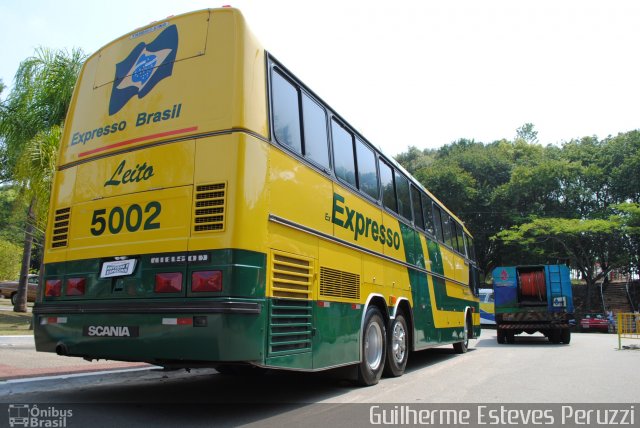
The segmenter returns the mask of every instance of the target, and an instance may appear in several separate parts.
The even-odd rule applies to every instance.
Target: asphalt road
[[[175,371],[167,372],[157,369],[129,373],[74,377],[32,382],[10,382],[0,386],[0,404],[38,403],[41,408],[75,409],[75,423],[90,421],[93,426],[115,426],[126,422],[133,426],[173,426],[178,423],[194,426],[218,425],[295,426],[302,424],[310,426],[361,426],[346,422],[350,412],[360,411],[365,417],[371,406],[357,403],[392,403],[417,405],[423,403],[627,403],[637,401],[640,396],[640,378],[638,374],[639,350],[617,350],[617,336],[597,333],[573,334],[571,345],[552,345],[542,336],[518,336],[514,345],[497,345],[494,330],[485,330],[469,352],[463,355],[454,354],[452,349],[443,347],[411,354],[405,375],[399,378],[382,379],[378,385],[361,389],[342,379],[344,372],[303,373],[287,372],[272,372],[256,377],[223,376],[212,370]],[[0,415],[0,426],[5,418]]]

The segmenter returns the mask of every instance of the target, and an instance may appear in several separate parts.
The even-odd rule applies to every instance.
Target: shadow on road
[[[482,348],[513,347],[525,348],[530,347],[548,346],[551,347],[562,347],[567,345],[559,344],[552,344],[546,337],[537,334],[531,335],[524,334],[515,336],[515,343],[511,344],[498,344],[496,334],[492,336],[479,339],[475,347]]]
[[[285,426],[291,421],[297,420],[302,425],[307,417],[325,417],[331,420],[339,415],[347,416],[349,406],[364,406],[368,405],[314,404],[323,401],[340,401],[340,397],[356,389],[366,396],[368,388],[360,388],[351,381],[343,379],[353,370],[339,369],[315,373],[280,371],[273,370],[261,375],[246,376],[218,374],[214,369],[199,369],[187,374],[183,371],[165,372],[159,369],[136,376],[130,374],[121,382],[104,383],[98,378],[70,384],[62,383],[60,389],[9,395],[1,400],[6,403],[43,403],[52,404],[59,408],[77,409],[73,423],[96,418],[102,421],[100,426],[115,426],[133,421],[147,424],[153,422],[154,426],[173,426],[177,424],[229,426],[258,423],[263,426],[265,421],[272,421],[275,426]],[[456,357],[453,349],[444,347],[414,353],[410,356],[405,376]]]

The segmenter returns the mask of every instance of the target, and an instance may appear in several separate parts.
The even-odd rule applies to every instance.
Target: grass
[[[21,313],[13,312],[13,308],[9,299],[0,299],[0,335],[26,335],[33,334],[33,330],[29,330],[32,318],[31,312],[25,313]],[[28,307],[32,309],[33,303],[28,303]]]

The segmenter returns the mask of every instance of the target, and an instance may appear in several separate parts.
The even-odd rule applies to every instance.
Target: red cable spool
[[[526,272],[520,273],[520,277],[521,295],[524,297],[535,298],[541,300],[546,300],[546,288],[544,271],[532,271],[530,272]]]

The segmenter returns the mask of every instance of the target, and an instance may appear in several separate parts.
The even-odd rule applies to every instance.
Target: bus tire
[[[381,376],[385,366],[387,337],[384,319],[378,308],[374,306],[370,306],[367,310],[365,317],[361,348],[361,361],[358,367],[358,383],[363,386],[369,386],[377,384]]]
[[[506,334],[505,330],[498,328],[497,331],[497,340],[498,344],[505,344],[506,342]]]
[[[406,321],[403,314],[399,313],[391,323],[388,334],[387,351],[387,355],[383,375],[387,377],[399,377],[404,373],[408,358],[409,350],[409,335]]]
[[[549,338],[552,344],[559,344],[561,341],[561,330],[559,329],[555,329],[551,330]]]
[[[472,328],[469,317],[467,317],[465,321],[463,334],[464,340],[453,344],[454,351],[459,354],[466,353],[469,347],[469,339]]]
[[[515,333],[514,333],[510,331],[506,333],[506,343],[509,344],[514,344],[515,342]]]
[[[571,340],[571,332],[569,328],[563,328],[562,331],[562,337],[561,339],[564,344],[569,344]]]

